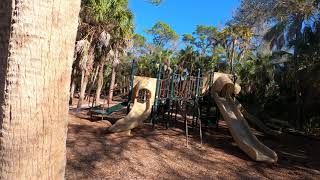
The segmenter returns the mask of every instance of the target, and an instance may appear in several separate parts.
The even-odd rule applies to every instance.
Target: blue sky
[[[201,24],[206,25],[213,25],[222,28],[225,23],[232,17],[232,15],[240,3],[239,0],[163,0],[162,4],[158,6],[152,5],[148,3],[144,0],[129,0],[129,7],[133,12],[135,16],[135,31],[140,34],[145,35],[144,30],[151,28],[158,20],[162,21],[169,24],[180,36],[186,33],[192,33],[197,25]]]

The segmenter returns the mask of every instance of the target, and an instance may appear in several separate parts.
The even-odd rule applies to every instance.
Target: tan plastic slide
[[[109,132],[123,132],[128,131],[129,134],[132,129],[133,129],[143,124],[143,120],[144,121],[150,116],[152,108],[152,106],[154,102],[156,87],[157,80],[158,79],[145,77],[135,76],[134,79],[133,106],[131,110],[127,116],[119,120],[114,124],[110,127],[108,129]],[[145,90],[147,95],[146,100],[145,102],[139,102],[138,95],[140,90]]]
[[[269,148],[260,142],[252,132],[246,120],[232,98],[231,97],[232,93],[238,94],[240,91],[240,86],[234,86],[232,82],[228,76],[220,75],[215,81],[211,92],[214,99],[220,111],[228,126],[230,132],[238,146],[255,161],[260,161],[273,163],[277,162],[277,154]],[[218,93],[223,96],[223,97],[219,96]]]

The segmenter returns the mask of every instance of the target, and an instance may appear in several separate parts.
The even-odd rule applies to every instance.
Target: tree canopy
[[[153,43],[158,47],[164,48],[167,45],[171,42],[177,41],[179,38],[179,37],[175,31],[167,24],[161,21],[159,21],[150,29],[145,31],[149,34],[153,36]]]

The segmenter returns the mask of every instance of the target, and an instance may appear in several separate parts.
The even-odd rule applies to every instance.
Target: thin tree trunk
[[[247,52],[247,47],[244,47],[240,52],[238,57],[238,61],[240,62],[244,59]]]
[[[80,91],[79,99],[77,107],[77,109],[80,109],[83,103],[85,96],[85,94],[87,86],[89,79],[90,73],[91,73],[94,60],[94,51],[95,47],[94,46],[89,49],[88,61],[86,65],[86,69],[82,71],[82,77]]]
[[[235,41],[237,40],[233,40],[232,43],[232,48],[230,60],[230,74],[233,74],[233,67],[235,52]]]
[[[93,78],[92,77],[92,82],[90,88],[88,89],[88,93],[86,97],[86,99],[90,98],[90,97],[92,90],[94,87],[96,83],[97,78],[99,71],[100,66],[98,65]]]
[[[296,37],[295,42],[294,59],[294,70],[295,86],[296,104],[296,116],[295,127],[299,129],[302,127],[302,105],[302,100],[300,88],[300,83],[298,74],[299,68],[299,56],[297,48],[299,48],[296,46],[299,46],[299,42],[301,39],[302,35],[301,31],[302,25],[302,23],[297,27],[296,28]],[[303,17],[299,15],[298,17]],[[300,21],[303,22],[301,19]]]
[[[71,83],[70,92],[69,105],[72,105],[73,103],[74,94],[76,85],[76,79],[77,71],[75,67],[73,67],[71,78]]]
[[[104,63],[105,65],[104,60],[102,63],[101,61],[100,68],[98,74],[97,88],[96,91],[96,105],[100,105],[100,101],[101,91],[103,86],[104,78]]]
[[[89,75],[83,75],[83,80],[81,84],[79,99],[78,101],[77,108],[80,109],[83,103],[85,97],[85,93],[88,82],[89,77],[87,76]]]
[[[0,179],[64,179],[66,159],[66,146],[69,93],[74,46],[78,23],[78,15],[80,8],[80,0],[68,1],[50,1],[36,0],[22,1],[2,0],[0,5],[0,104]]]
[[[70,93],[69,105],[72,105],[73,103],[74,94],[76,85],[75,79],[73,79],[71,84]]]
[[[108,98],[109,102],[112,102],[114,89],[115,84],[116,72],[116,68],[119,63],[119,51],[116,49],[114,53],[114,59],[112,65],[112,69],[111,78],[109,92]]]
[[[113,98],[113,93],[115,84],[116,72],[116,67],[114,66],[113,65],[112,70],[111,77],[110,86],[108,98],[108,99],[111,103]]]

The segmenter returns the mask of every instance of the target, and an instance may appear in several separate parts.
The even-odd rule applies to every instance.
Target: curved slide
[[[239,147],[241,149],[249,156],[256,161],[261,161],[266,162],[273,163],[277,162],[277,154],[269,148],[260,142],[252,132],[246,120],[236,105],[234,101],[230,96],[231,92],[237,91],[234,86],[232,86],[233,83],[227,78],[223,77],[217,79],[216,87],[213,88],[212,95],[220,111],[228,126],[229,130],[235,141]],[[220,92],[226,96],[220,97],[217,92]]]
[[[110,127],[108,129],[109,132],[121,132],[128,131],[130,134],[130,130],[135,128],[143,124],[143,120],[144,121],[150,116],[152,108],[153,102],[154,104],[155,91],[157,79],[153,78],[149,78],[145,77],[135,76],[134,79],[134,85],[133,102],[134,100],[133,106],[131,110],[127,116],[119,120],[114,124]],[[142,102],[140,102],[138,98],[137,99],[140,90],[145,90],[146,92],[146,101]]]

